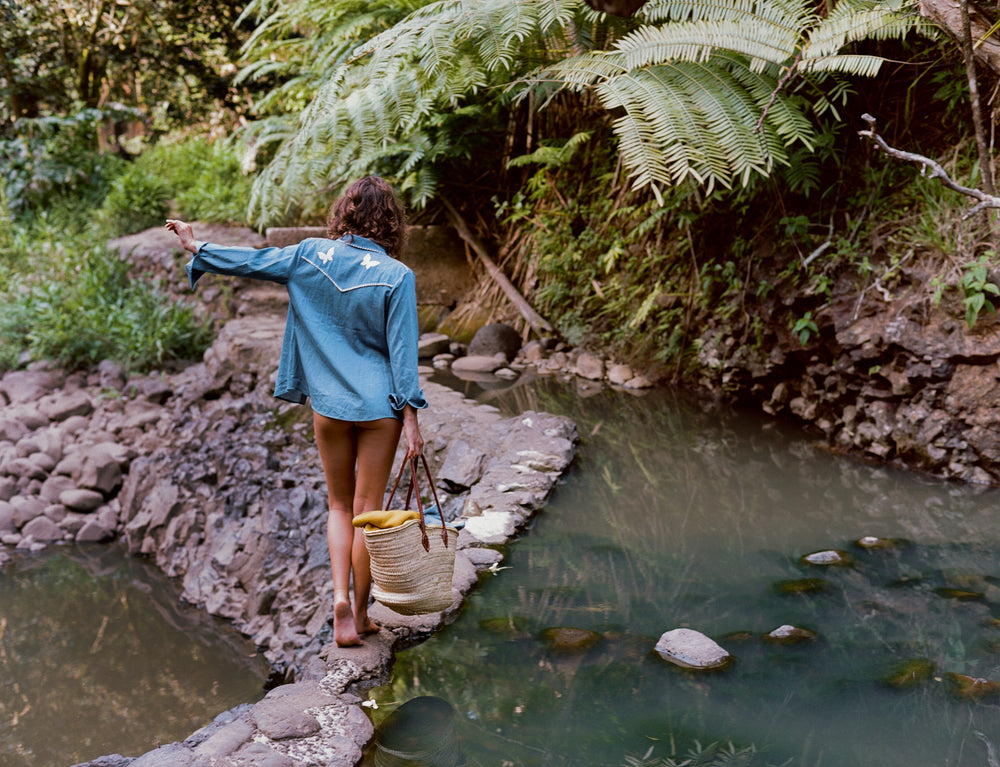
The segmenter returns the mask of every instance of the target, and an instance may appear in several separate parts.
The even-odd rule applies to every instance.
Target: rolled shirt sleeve
[[[198,250],[185,267],[188,275],[191,288],[194,289],[198,281],[206,272],[230,276],[238,276],[284,284],[288,281],[295,263],[298,245],[293,245],[282,248],[272,247],[260,249],[234,246],[224,246],[211,243],[200,243]]]
[[[386,328],[392,383],[392,390],[389,394],[390,406],[396,411],[401,411],[407,404],[417,409],[427,408],[427,403],[420,385],[418,366],[418,344],[419,330],[414,273],[408,269],[402,279],[389,293]]]

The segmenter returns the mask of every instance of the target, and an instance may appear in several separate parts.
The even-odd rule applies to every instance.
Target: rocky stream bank
[[[535,412],[508,418],[446,387],[424,382],[430,407],[420,418],[446,517],[464,516],[451,608],[440,614],[408,619],[376,605],[371,613],[385,628],[362,648],[340,649],[332,642],[323,478],[311,439],[308,409],[278,402],[270,396],[285,310],[284,293],[249,282],[205,279],[197,299],[219,319],[220,333],[202,361],[172,372],[129,377],[108,362],[88,374],[68,374],[39,362],[0,379],[0,539],[6,547],[36,549],[68,540],[91,544],[119,538],[134,555],[149,557],[180,584],[182,598],[230,620],[260,647],[273,668],[272,689],[262,701],[237,707],[182,742],[165,745],[140,757],[106,756],[87,763],[87,767],[355,765],[374,732],[361,704],[365,690],[387,679],[395,650],[420,641],[453,617],[480,574],[503,561],[497,547],[518,534],[541,505],[575,454],[575,426],[566,419]],[[698,378],[703,393],[799,421],[837,449],[952,479],[1000,485],[1000,431],[993,403],[1000,390],[1000,326],[990,322],[974,333],[942,309],[863,305],[848,291],[815,315],[816,333],[805,345],[790,331],[789,306],[777,298],[759,311],[767,332],[757,343],[711,326],[702,331]],[[445,367],[464,378],[511,379],[523,374],[574,376],[581,389],[609,385],[638,391],[651,383],[628,366],[549,341],[524,346],[498,326],[485,346],[457,344],[446,336],[428,335],[421,341],[426,373]],[[119,242],[122,253],[187,294],[180,270],[182,259],[168,233],[153,230]],[[431,290],[418,298],[425,312],[443,311],[469,283],[460,258],[432,265]],[[203,228],[197,236],[222,242],[267,244],[251,231]]]
[[[891,292],[875,278],[867,288],[860,288],[852,278],[839,281],[828,299],[776,294],[746,309],[753,320],[730,327],[710,327],[702,331],[696,377],[698,388],[723,400],[796,421],[815,433],[834,450],[950,480],[1000,486],[1000,325],[996,316],[983,311],[972,329],[967,326],[959,301],[935,303],[930,297],[931,276],[903,265]],[[794,330],[794,320],[808,314],[813,326],[803,339]]]
[[[92,372],[68,374],[40,360],[0,378],[0,567],[14,548],[35,551],[65,542],[95,545],[117,539],[134,555],[148,557],[177,582],[181,598],[227,620],[253,640],[272,666],[271,690],[261,701],[238,706],[181,742],[166,744],[142,756],[107,755],[86,763],[90,767],[356,765],[374,732],[362,704],[365,689],[388,680],[395,651],[422,640],[454,617],[482,570],[495,569],[504,556],[498,547],[515,537],[538,510],[576,453],[575,425],[569,419],[530,411],[509,419],[447,387],[423,381],[430,407],[421,414],[421,427],[445,518],[464,520],[457,547],[452,606],[441,613],[405,617],[375,603],[370,613],[383,629],[359,648],[338,648],[332,639],[329,561],[325,538],[326,488],[312,439],[310,409],[276,401],[271,395],[284,322],[282,291],[241,282],[232,289],[209,285],[200,298],[220,319],[221,331],[201,362],[172,371],[131,377],[108,361]],[[178,269],[179,254],[153,231],[143,251],[131,244],[129,254],[156,271]],[[425,338],[422,357],[441,351],[441,337]],[[484,348],[482,356],[499,360],[503,352]]]
[[[575,427],[568,419],[533,412],[506,419],[494,408],[473,402],[445,386],[424,382],[429,405],[421,423],[445,516],[467,518],[458,543],[452,607],[442,613],[406,618],[376,604],[371,613],[384,629],[361,648],[337,648],[332,639],[329,562],[325,539],[326,489],[311,437],[308,408],[278,403],[270,396],[272,368],[281,339],[282,318],[237,318],[226,324],[203,362],[173,374],[126,378],[110,363],[91,376],[69,375],[43,365],[8,373],[0,382],[4,404],[0,414],[0,533],[5,547],[34,550],[68,541],[91,544],[120,538],[132,554],[148,557],[177,581],[182,598],[230,621],[257,644],[271,665],[273,690],[260,702],[225,713],[206,730],[137,758],[108,755],[91,765],[354,765],[373,732],[357,693],[388,678],[394,650],[421,640],[453,616],[481,571],[503,560],[496,547],[514,537],[541,505],[575,453]]]

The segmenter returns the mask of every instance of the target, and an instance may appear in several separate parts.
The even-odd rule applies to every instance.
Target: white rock
[[[653,384],[645,377],[640,375],[630,379],[623,384],[625,388],[634,389],[640,389],[651,388]]]
[[[765,640],[783,644],[794,644],[802,641],[816,639],[818,634],[811,631],[787,624],[778,627],[765,635]]]
[[[610,383],[617,385],[623,385],[627,382],[635,377],[633,372],[630,366],[623,364],[612,364],[607,371],[607,378]]]
[[[666,660],[684,668],[701,669],[712,669],[724,667],[733,657],[713,640],[697,631],[685,628],[679,628],[663,633],[655,647],[656,652]]]
[[[470,518],[466,520],[465,529],[474,537],[483,543],[490,544],[499,544],[507,542],[515,534],[519,517],[511,512],[490,512],[484,513],[480,516]]]
[[[605,372],[605,364],[603,359],[587,352],[583,352],[579,356],[576,363],[575,370],[576,375],[586,379],[597,381],[603,379]]]
[[[811,553],[802,557],[803,561],[809,564],[824,566],[835,565],[843,565],[849,563],[849,558],[842,552],[835,550],[825,550]]]
[[[492,373],[506,363],[502,360],[498,360],[492,356],[472,355],[456,359],[452,364],[452,370],[456,372],[479,372]]]

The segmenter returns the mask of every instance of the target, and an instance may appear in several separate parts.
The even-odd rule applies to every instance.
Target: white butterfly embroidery
[[[371,258],[370,254],[366,253],[361,263],[367,270],[379,264],[380,262]]]
[[[324,252],[320,252],[319,256],[322,262],[325,264],[329,263],[332,259],[334,254],[334,248],[332,247]]]

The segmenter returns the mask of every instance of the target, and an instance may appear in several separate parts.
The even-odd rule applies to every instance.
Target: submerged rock
[[[848,566],[852,564],[850,557],[844,551],[834,550],[824,550],[811,553],[803,556],[801,560],[803,563],[818,566]]]
[[[948,691],[953,697],[965,700],[980,700],[1000,696],[1000,682],[986,679],[953,673],[949,673],[944,676]]]
[[[599,633],[589,630],[567,627],[551,627],[543,631],[541,636],[551,649],[563,653],[583,653],[601,641],[602,637]]]
[[[804,578],[802,579],[796,579],[780,581],[774,585],[774,589],[780,594],[793,596],[802,595],[810,595],[824,592],[828,587],[827,581],[821,578]]]
[[[773,630],[763,637],[765,641],[773,644],[790,645],[797,644],[806,641],[814,640],[818,638],[818,634],[809,630],[787,624],[785,624]]]
[[[479,628],[490,634],[499,635],[507,635],[516,636],[523,635],[528,621],[524,616],[512,615],[498,617],[481,620],[478,624]]]
[[[934,590],[936,594],[943,597],[960,601],[974,601],[984,599],[985,595],[981,592],[949,587],[941,587]]]
[[[723,668],[732,661],[732,656],[713,640],[697,631],[686,628],[679,628],[663,633],[655,647],[655,651],[664,659],[674,664],[685,668],[706,670]]]
[[[888,539],[871,536],[865,536],[854,542],[859,547],[868,550],[876,550],[898,548],[899,542],[892,539]]]
[[[931,678],[936,668],[935,662],[926,658],[912,658],[902,662],[881,680],[889,685],[901,689],[909,689],[925,682]]]
[[[377,730],[374,742],[374,764],[387,767],[401,767],[418,764],[432,764],[438,767],[456,767],[466,764],[466,758],[460,749],[459,742],[455,735],[455,709],[447,702],[440,698],[429,696],[420,696],[404,703],[391,714]]]

